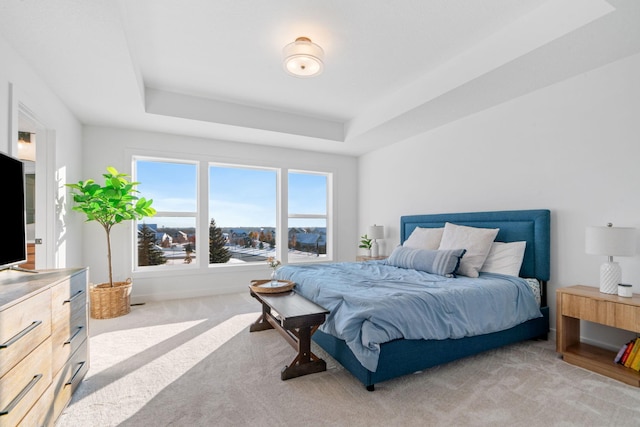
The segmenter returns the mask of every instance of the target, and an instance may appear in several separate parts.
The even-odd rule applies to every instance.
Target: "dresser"
[[[88,268],[49,270],[33,273],[8,270],[0,271],[0,427],[29,426],[52,426],[70,400],[73,393],[89,368],[88,327]]]
[[[633,386],[640,387],[640,373],[634,370],[615,363],[616,352],[608,350],[582,342],[580,338],[580,321],[587,321],[633,332],[640,333],[640,295],[634,294],[630,299],[616,295],[600,293],[598,287],[576,285],[557,289],[556,299],[557,307],[556,322],[556,340],[557,350],[566,362],[591,370],[618,380]]]

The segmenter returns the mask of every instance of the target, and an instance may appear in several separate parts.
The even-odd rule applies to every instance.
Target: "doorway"
[[[18,101],[13,112],[17,112],[16,141],[14,156],[23,161],[25,168],[25,181],[27,232],[27,246],[28,262],[20,266],[32,270],[55,268],[51,255],[51,248],[53,232],[52,228],[55,224],[54,217],[50,212],[49,201],[53,199],[47,195],[50,195],[49,171],[52,170],[51,161],[55,132],[49,130],[39,121],[31,110]]]

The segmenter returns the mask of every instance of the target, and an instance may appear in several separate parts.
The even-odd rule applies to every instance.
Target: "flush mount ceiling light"
[[[316,44],[312,43],[310,39],[306,37],[298,37],[294,42],[287,45],[283,48],[284,62],[284,68],[288,73],[297,77],[309,77],[317,75],[321,73],[323,69],[323,60],[324,52],[322,48]]]

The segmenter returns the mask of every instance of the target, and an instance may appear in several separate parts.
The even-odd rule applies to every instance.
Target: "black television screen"
[[[0,247],[0,270],[8,268],[26,262],[27,258],[26,223],[25,175],[23,162],[6,154],[0,153],[0,180],[5,190],[3,196],[2,211],[3,235]]]

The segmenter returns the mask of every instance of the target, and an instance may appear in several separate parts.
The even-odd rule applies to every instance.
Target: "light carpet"
[[[557,355],[554,341],[528,341],[378,384],[374,393],[369,391],[314,343],[313,351],[327,361],[328,371],[284,381],[280,380],[280,370],[294,359],[296,353],[275,330],[250,333],[248,327],[259,316],[260,306],[248,293],[151,303],[133,307],[130,314],[114,319],[90,320],[90,370],[58,422],[57,427],[155,426],[396,426],[623,426],[640,425],[640,390],[563,362]]]

